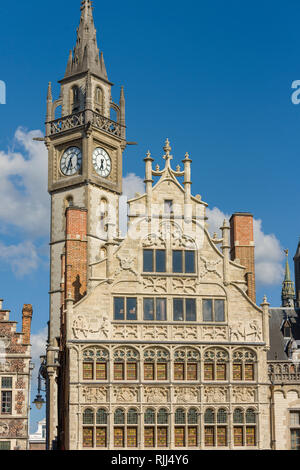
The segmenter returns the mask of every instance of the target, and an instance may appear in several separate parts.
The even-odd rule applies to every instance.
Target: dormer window
[[[74,86],[71,90],[71,112],[78,112],[79,110],[80,105],[79,94],[79,88],[78,86]]]
[[[289,322],[287,321],[286,321],[283,327],[283,333],[285,338],[291,338],[291,327]]]

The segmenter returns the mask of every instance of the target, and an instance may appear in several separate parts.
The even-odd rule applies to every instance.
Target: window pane
[[[144,299],[144,320],[149,321],[153,321],[154,319],[154,299],[152,298],[146,298],[148,299]]]
[[[127,380],[137,380],[137,363],[133,362],[132,363],[128,362],[126,366],[127,370]]]
[[[233,422],[236,423],[243,423],[243,411],[241,409],[237,409],[234,411],[233,418]]]
[[[145,363],[144,366],[144,380],[154,380],[154,364],[152,363]]]
[[[196,321],[196,300],[194,299],[186,299],[186,321]]]
[[[128,411],[127,418],[127,423],[130,424],[138,424],[138,415],[136,410],[135,409],[131,409]]]
[[[256,442],[255,444],[256,437],[255,439],[255,427],[246,427],[246,445],[249,446],[255,446]]]
[[[214,428],[212,427],[205,427],[205,446],[210,447],[214,446]]]
[[[124,364],[122,363],[114,363],[114,380],[124,380]]]
[[[291,430],[291,450],[300,450],[300,430],[299,430],[293,429],[295,430]]]
[[[153,259],[153,250],[144,250],[143,257],[143,271],[146,272],[154,272]]]
[[[157,363],[157,380],[167,380],[167,364],[165,363]]]
[[[242,364],[238,363],[234,363],[233,366],[233,380],[237,380],[241,381],[242,379]]]
[[[243,428],[241,427],[234,427],[234,446],[243,446]]]
[[[173,320],[176,321],[182,321],[184,320],[183,305],[183,299],[174,299],[173,302]]]
[[[218,412],[217,417],[217,422],[223,424],[223,423],[227,423],[227,414],[226,410],[222,409],[221,408]]]
[[[156,272],[166,272],[166,251],[164,250],[156,250]]]
[[[175,430],[175,447],[184,447],[185,445],[185,428],[183,427],[176,427]]]
[[[214,380],[214,367],[212,363],[205,363],[204,366],[204,380]]]
[[[91,362],[84,362],[83,365],[83,379],[86,380],[93,380],[93,363]]]
[[[177,409],[175,415],[175,424],[185,424],[186,420],[186,414],[184,410],[182,409]]]
[[[192,381],[198,380],[197,379],[197,364],[195,363],[188,363],[187,366],[187,380]]]
[[[290,418],[291,427],[292,426],[299,426],[300,424],[300,412],[296,411],[298,412],[291,412],[290,415],[291,420]]]
[[[135,427],[128,427],[127,430],[127,447],[137,447],[137,428]]]
[[[114,319],[117,320],[123,320],[125,319],[124,314],[124,298],[114,298]]]
[[[215,314],[215,321],[218,322],[224,322],[225,320],[225,305],[224,300],[215,300],[214,304]]]
[[[218,427],[217,430],[217,446],[221,446],[220,447],[228,445],[227,444],[227,428],[225,427]]]
[[[196,447],[197,445],[197,427],[189,427],[188,430],[188,446],[191,447]]]
[[[174,250],[173,253],[173,272],[176,273],[183,273],[183,253],[182,251]]]
[[[174,366],[174,380],[184,380],[184,363],[175,363]]]
[[[155,414],[153,410],[151,409],[147,409],[145,414],[144,419],[145,424],[154,424],[155,422]]]
[[[137,320],[137,299],[135,298],[127,298],[127,320]]]
[[[245,364],[245,380],[254,380],[254,365],[252,364]]]
[[[157,416],[157,423],[160,424],[168,424],[168,414],[166,410],[164,409],[160,409]]]
[[[114,446],[117,447],[124,447],[124,429],[122,428],[114,428]]]
[[[6,414],[11,414],[12,412],[12,392],[2,392],[1,403],[1,413]]]
[[[224,364],[217,364],[216,367],[216,380],[226,380],[226,365]]]
[[[203,301],[203,321],[213,321],[212,306],[212,300],[210,299],[206,299],[204,300]]]
[[[188,273],[195,273],[195,251],[186,251],[185,254],[185,272]]]
[[[207,409],[205,413],[204,418],[205,423],[214,423],[214,411],[211,409]]]
[[[96,424],[107,424],[107,413],[105,409],[99,409],[96,414]]]
[[[168,431],[167,427],[158,427],[157,430],[157,435],[158,447],[167,447],[168,445]]]
[[[146,427],[144,430],[144,443],[145,447],[155,447],[155,437],[154,428],[152,427]]]
[[[188,424],[197,424],[198,419],[197,416],[197,410],[195,409],[190,409],[188,413]]]
[[[83,424],[94,424],[94,414],[93,410],[88,409],[86,409],[83,415]]]
[[[160,298],[158,299],[156,299],[156,320],[159,321],[165,321],[167,320],[166,307],[167,306],[166,299]]]
[[[123,410],[122,409],[118,409],[115,411],[114,418],[114,423],[117,424],[125,424],[125,415]]]
[[[246,412],[246,423],[254,423],[252,424],[256,423],[256,416],[254,410],[250,409],[249,408]]]
[[[92,448],[93,446],[93,428],[83,428],[83,447],[86,448]]]
[[[11,446],[10,441],[0,441],[0,451],[3,450],[3,451],[7,451],[11,450]]]
[[[96,447],[101,448],[105,448],[107,445],[107,432],[106,428],[96,428]]]
[[[2,377],[2,389],[12,389],[12,377]]]
[[[96,363],[96,380],[106,380],[107,378],[107,370],[106,363]]]

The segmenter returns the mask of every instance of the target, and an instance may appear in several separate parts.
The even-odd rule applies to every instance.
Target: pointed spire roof
[[[294,260],[297,259],[299,259],[300,257],[300,238],[299,241],[295,256],[294,255]]]
[[[70,53],[66,70],[65,79],[76,74],[88,71],[107,81],[108,79],[105,65],[103,55],[99,50],[97,43],[96,30],[93,17],[93,8],[91,0],[83,0],[81,3],[81,15],[79,27],[77,29],[77,39],[75,47]]]
[[[295,290],[293,281],[291,279],[290,269],[288,260],[289,250],[284,250],[286,256],[285,277],[283,282],[282,293],[282,305],[283,307],[294,306]]]

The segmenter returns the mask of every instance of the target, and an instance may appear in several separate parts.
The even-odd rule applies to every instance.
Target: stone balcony
[[[271,383],[275,384],[296,383],[300,385],[300,364],[295,362],[289,361],[268,361],[268,373]]]

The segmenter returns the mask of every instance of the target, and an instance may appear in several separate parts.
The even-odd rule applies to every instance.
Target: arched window
[[[132,408],[126,414],[124,410],[120,409],[117,409],[114,414],[114,446],[118,448],[125,447],[125,443],[128,448],[137,448],[138,422],[138,414],[136,410]]]
[[[199,432],[198,425],[198,414],[196,409],[192,408],[187,411],[181,408],[178,408],[175,413],[175,432],[174,430],[175,438],[175,447],[196,447],[197,445]]]
[[[158,411],[156,416],[155,410],[148,408],[144,415],[144,447],[147,448],[164,447],[168,447],[168,435],[169,415],[168,410],[163,408]]]
[[[190,381],[198,381],[198,371],[200,358],[200,354],[197,350],[186,348],[183,349],[177,350],[176,349],[174,359],[175,357],[174,368],[174,380],[183,381],[183,380]]]
[[[233,352],[233,381],[255,381],[255,371],[256,355],[253,351],[246,349],[238,349]]]
[[[108,415],[106,409],[98,409],[96,413],[96,421],[94,410],[90,409],[86,409],[83,414],[83,448],[107,448],[107,433]]]
[[[103,114],[103,94],[102,89],[98,86],[95,91],[95,104],[96,112],[100,114]]]
[[[118,348],[114,353],[114,381],[121,381],[125,380],[129,381],[133,381],[138,379],[138,368],[137,368],[139,356],[138,352],[131,348]]]
[[[79,87],[75,85],[71,89],[71,98],[70,96],[71,107],[70,111],[71,113],[78,112],[80,108],[80,106]]]
[[[204,358],[204,381],[223,381],[227,380],[227,365],[229,358],[228,352],[222,349],[215,348],[211,349],[205,351]]]
[[[227,410],[221,408],[215,413],[213,409],[207,409],[205,413],[204,419],[205,423],[204,429],[205,437],[205,447],[212,447],[216,446],[219,447],[223,447],[227,446],[228,426],[228,415]]]
[[[234,439],[234,446],[237,447],[247,446],[248,447],[256,447],[256,415],[255,410],[250,408],[246,410],[245,414],[243,410],[238,408],[234,410],[233,417],[233,421],[234,427],[233,426]]]
[[[161,348],[153,348],[147,349],[144,353],[144,381],[150,381],[155,380],[164,381],[168,379],[168,370],[169,352]]]
[[[108,377],[107,375],[109,354],[108,355],[108,351],[102,348],[90,348],[83,351],[83,370],[82,372],[83,376],[83,380],[89,380],[106,381]],[[83,321],[83,319],[79,321]]]

